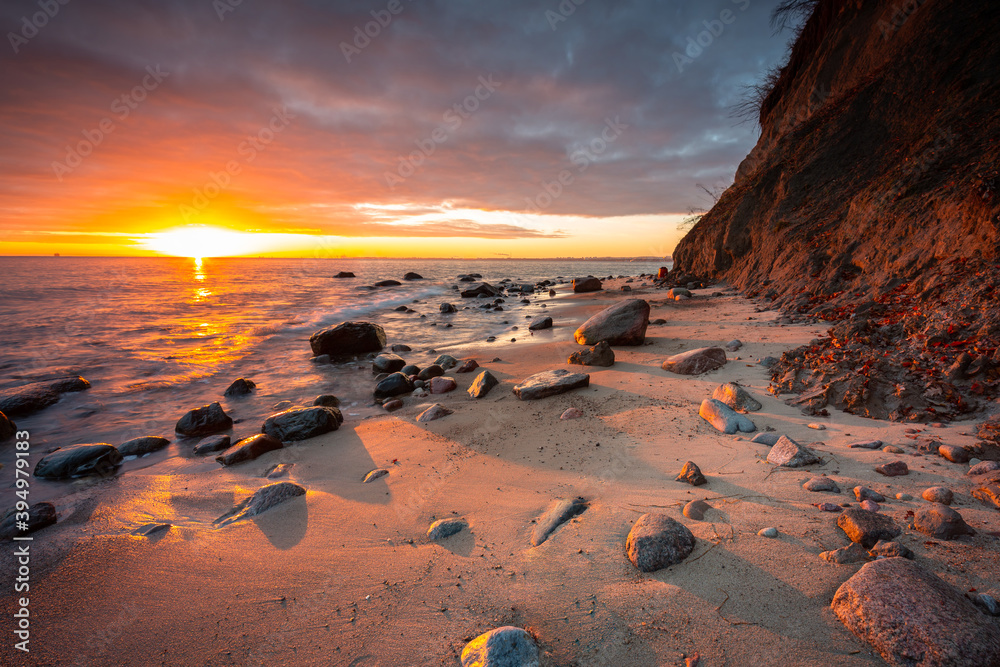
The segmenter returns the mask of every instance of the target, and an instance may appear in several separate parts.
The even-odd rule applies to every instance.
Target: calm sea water
[[[342,398],[345,417],[352,421],[370,413],[371,372],[365,364],[316,365],[310,361],[309,336],[318,329],[350,319],[374,320],[385,328],[389,343],[406,343],[415,351],[402,355],[420,366],[430,362],[429,349],[444,353],[494,335],[509,342],[511,326],[525,327],[526,317],[559,310],[560,296],[532,295],[530,305],[519,304],[519,298],[506,297],[503,313],[473,308],[446,316],[439,315],[439,304],[448,300],[461,309],[477,300],[461,299],[453,287],[459,274],[478,272],[494,286],[503,278],[529,283],[546,279],[655,273],[660,263],[491,260],[207,259],[198,264],[192,259],[47,258],[0,258],[0,388],[20,385],[37,378],[63,374],[80,374],[93,384],[89,391],[65,395],[59,404],[16,422],[31,432],[33,461],[53,447],[90,442],[120,443],[137,436],[158,434],[173,438],[173,425],[188,409],[218,400],[237,421],[234,437],[254,433],[275,404],[285,400],[308,405],[317,394],[332,393]],[[251,377],[260,387],[252,397],[227,401],[222,392],[236,377]],[[357,289],[384,279],[400,280],[407,271],[419,272],[426,279],[371,291]],[[188,451],[173,444],[170,449],[125,466],[137,467]],[[0,462],[9,465],[14,456],[9,448],[0,448]],[[354,271],[356,279],[333,279],[338,271]],[[395,312],[399,305],[409,305],[417,314]]]

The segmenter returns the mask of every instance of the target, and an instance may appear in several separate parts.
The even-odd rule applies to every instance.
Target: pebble
[[[807,427],[816,430],[826,430],[826,426],[822,424],[816,423],[811,423],[807,425]]]
[[[563,420],[567,420],[580,418],[584,416],[582,411],[576,408],[572,407],[566,410],[561,414],[560,419]]]
[[[904,452],[901,448],[894,445],[887,445],[882,447],[882,451],[888,453],[897,454],[901,454]]]
[[[825,492],[840,493],[841,491],[839,487],[835,481],[827,477],[814,477],[806,482],[803,486],[804,489],[811,492]]]
[[[941,445],[938,449],[939,455],[951,462],[956,463],[967,463],[971,457],[967,449],[963,447],[952,445]]]
[[[879,512],[880,506],[874,500],[865,500],[861,501],[860,506],[864,510],[872,512]]]
[[[876,466],[875,471],[887,477],[893,477],[907,475],[909,471],[905,462],[901,461],[895,461]]]
[[[868,449],[872,450],[881,448],[884,444],[879,440],[872,440],[870,441],[865,441],[853,443],[849,445],[849,448],[853,448]]]
[[[768,527],[762,529],[758,531],[758,535],[763,537],[770,538],[776,538],[779,533],[778,529],[774,527]]]
[[[853,490],[858,501],[871,500],[878,503],[886,501],[883,495],[872,489],[864,486],[856,486]]]
[[[930,502],[937,503],[944,505],[951,505],[953,501],[953,493],[949,488],[938,486],[927,488],[922,494],[922,498]]]
[[[842,510],[841,506],[833,503],[825,502],[814,505],[821,511],[826,512],[841,512]]]
[[[913,496],[909,494],[905,493],[897,493],[895,497],[896,497],[897,500],[905,501],[909,501],[913,499]]]
[[[447,518],[433,522],[430,526],[427,533],[427,537],[432,540],[437,540],[446,538],[456,534],[469,526],[464,519],[458,518]]]
[[[705,512],[712,508],[708,503],[703,500],[694,500],[686,504],[682,511],[684,516],[695,520],[703,520]]]
[[[389,471],[385,469],[375,469],[366,474],[363,480],[363,483],[369,483],[389,474]]]
[[[388,412],[392,412],[399,409],[403,407],[403,402],[398,399],[392,399],[382,404],[382,407]]]
[[[705,485],[707,481],[700,469],[694,462],[687,461],[674,481],[686,482],[694,486]]]

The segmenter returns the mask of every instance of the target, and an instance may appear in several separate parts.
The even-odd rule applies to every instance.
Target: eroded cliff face
[[[997,290],[1000,286],[1000,14],[1000,3],[947,0],[822,1],[806,24],[775,87],[762,106],[760,141],[739,169],[735,183],[680,243],[674,254],[675,272],[727,281],[785,311],[847,324],[831,337],[784,359],[775,370],[775,390],[813,393],[803,408],[819,412],[828,404],[872,417],[919,421],[949,419],[968,414],[997,394],[1000,336]]]

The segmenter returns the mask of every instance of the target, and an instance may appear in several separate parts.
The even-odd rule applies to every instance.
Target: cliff
[[[837,323],[828,338],[786,355],[774,370],[774,391],[799,393],[804,410],[821,412],[828,404],[870,417],[932,422],[968,415],[998,394],[1000,253],[1000,105],[1000,4],[951,0],[818,1],[793,46],[788,60],[760,105],[760,140],[739,168],[735,183],[676,247],[674,273],[726,281],[795,317],[814,317]]]

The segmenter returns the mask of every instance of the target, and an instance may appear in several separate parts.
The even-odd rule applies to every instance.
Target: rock
[[[875,545],[869,552],[869,556],[873,558],[892,558],[897,557],[906,558],[912,560],[914,556],[913,552],[908,548],[894,541],[880,540]]]
[[[769,356],[768,356],[760,360],[759,364],[765,368],[769,369],[775,365],[779,363],[779,359]]]
[[[272,410],[279,411],[285,410],[297,406],[291,401],[287,400],[283,400],[276,403],[272,406]]]
[[[275,439],[284,442],[305,440],[326,433],[337,430],[343,422],[343,417],[340,409],[324,406],[292,408],[269,416],[263,424],[261,431]]]
[[[123,457],[114,446],[104,443],[81,444],[60,448],[39,460],[34,469],[34,476],[43,479],[64,479],[87,475],[105,475],[113,473],[122,463]]]
[[[398,281],[390,279],[375,282],[374,285],[376,287],[383,287],[400,286],[402,283]]]
[[[722,348],[714,347],[707,347],[692,350],[668,357],[663,363],[661,369],[678,374],[687,375],[697,375],[715,370],[725,365],[727,361],[725,352]]]
[[[861,486],[854,487],[854,491],[856,498],[859,502],[867,500],[871,500],[877,503],[885,502],[885,497],[881,494],[867,487]]]
[[[1000,509],[1000,483],[996,482],[989,482],[972,490],[972,496],[987,505],[991,504],[998,509]]]
[[[410,393],[416,388],[413,381],[410,377],[399,372],[396,372],[389,375],[384,379],[377,383],[373,393],[375,398],[389,398],[405,394]]]
[[[483,370],[474,380],[468,390],[468,394],[473,398],[481,398],[487,395],[491,389],[498,385],[499,381],[487,370]]]
[[[913,498],[910,494],[904,493],[897,493],[895,497],[896,497],[897,500],[905,501],[909,501],[913,499]]]
[[[277,479],[288,475],[294,464],[290,463],[279,463],[271,466],[264,472],[263,477],[269,479]]]
[[[756,430],[755,424],[746,416],[738,414],[727,405],[716,399],[705,399],[700,406],[699,415],[719,431],[728,434],[733,434],[737,432],[752,432]]]
[[[731,352],[735,352],[741,349],[743,345],[742,341],[738,340],[739,339],[735,339],[727,343],[725,347],[727,351]]]
[[[352,278],[356,277],[354,273],[352,272],[342,271],[340,272],[333,277],[337,278]]]
[[[533,331],[547,329],[553,327],[553,322],[552,317],[537,317],[530,323],[528,329]]]
[[[436,420],[451,414],[454,412],[440,404],[434,404],[422,412],[417,416],[416,421],[424,423]]]
[[[457,373],[468,373],[473,371],[480,367],[478,363],[475,359],[468,359],[463,362],[455,371]]]
[[[413,272],[408,272],[403,276],[403,280],[409,281],[416,280],[421,280],[424,278],[420,274]]]
[[[995,667],[1000,651],[1000,629],[993,621],[977,611],[974,605],[949,584],[905,558],[885,558],[868,563],[838,589],[831,604],[831,609],[844,625],[860,639],[867,642],[891,665],[919,667],[934,667],[948,665],[975,667]]]
[[[848,538],[870,549],[880,540],[891,540],[901,534],[901,529],[889,516],[856,508],[846,508],[838,518],[837,525],[847,534]]]
[[[932,537],[945,540],[952,540],[964,535],[975,535],[975,531],[969,526],[958,512],[944,505],[934,504],[935,505],[918,510],[913,518],[913,528]]]
[[[679,296],[683,296],[689,298],[693,296],[690,290],[683,288],[676,287],[669,290],[666,295],[666,298],[675,300]]]
[[[448,518],[439,520],[433,522],[428,529],[427,536],[430,540],[438,540],[446,538],[456,534],[467,528],[468,524],[464,519],[458,518]]]
[[[716,388],[713,394],[713,398],[725,404],[738,412],[754,412],[762,409],[762,404],[758,401],[742,386],[735,382],[723,384]]]
[[[771,432],[761,432],[752,438],[751,442],[770,446],[774,446],[782,436],[780,434]]]
[[[986,594],[977,594],[973,600],[974,604],[979,607],[987,614],[994,617],[1000,616],[1000,603],[993,596]]]
[[[878,512],[880,509],[880,507],[875,501],[868,499],[861,501],[860,506],[863,509],[870,512]]]
[[[581,278],[573,279],[571,283],[572,288],[575,293],[580,293],[600,291],[602,288],[602,283],[599,279],[592,277],[585,278]]]
[[[651,321],[650,324],[653,325],[659,326],[667,324],[667,320],[662,318],[658,318]]]
[[[629,559],[637,569],[643,572],[652,572],[681,562],[694,550],[695,539],[691,532],[684,525],[661,513],[649,513],[642,516],[636,521],[628,535],[626,542],[626,548]]]
[[[833,503],[825,502],[823,503],[814,504],[820,511],[825,512],[840,512],[844,509],[839,505]]]
[[[773,465],[794,468],[818,463],[822,460],[810,449],[797,443],[786,436],[782,436],[769,452],[766,460]]]
[[[682,512],[685,517],[700,521],[703,520],[705,514],[711,507],[708,503],[703,500],[693,500],[686,504],[683,509]]]
[[[816,430],[826,430],[826,426],[822,424],[816,423],[809,423],[806,427]]]
[[[591,317],[575,331],[574,338],[581,345],[594,345],[604,340],[611,345],[636,346],[644,344],[645,333],[649,323],[650,305],[643,299],[627,299],[607,308]]]
[[[311,358],[311,361],[316,364],[327,364],[331,363],[331,359],[329,355],[324,354],[322,355],[318,355]]]
[[[314,400],[313,405],[317,406],[334,407],[340,407],[340,402],[339,398],[333,395],[319,395]]]
[[[90,382],[79,376],[69,376],[60,378],[45,380],[3,390],[0,390],[0,410],[7,418],[13,418],[30,415],[59,401],[63,393],[83,391],[90,388]]]
[[[430,393],[433,394],[442,394],[454,391],[457,387],[457,383],[453,378],[442,376],[431,379],[429,383]]]
[[[487,283],[482,282],[460,291],[461,298],[472,298],[484,296],[490,297],[497,296],[501,293],[498,290]]]
[[[448,370],[457,366],[458,362],[455,358],[449,355],[439,355],[434,361],[432,365],[436,365],[440,367],[444,370]]]
[[[267,434],[257,434],[240,440],[216,457],[216,461],[226,467],[257,458],[263,454],[275,450],[280,449],[284,446],[281,441]]]
[[[601,341],[593,346],[573,352],[567,359],[567,363],[580,365],[593,366],[609,367],[613,365],[615,361],[615,356],[610,344],[606,341]]]
[[[553,501],[545,512],[536,522],[531,539],[531,544],[536,547],[545,542],[548,538],[561,524],[582,513],[589,507],[584,498],[577,497],[573,499],[558,499]]]
[[[256,388],[256,384],[251,380],[244,378],[238,378],[237,380],[233,381],[229,387],[225,390],[224,395],[228,397],[232,397],[243,396],[251,394],[252,390]]]
[[[899,460],[880,465],[875,468],[875,471],[887,477],[893,477],[907,475],[909,471],[905,462]]]
[[[453,313],[457,312],[457,308],[453,304],[449,303],[441,303],[439,307],[440,313]]]
[[[413,364],[408,364],[397,371],[409,376],[412,380],[416,376],[419,381],[419,373],[422,371],[419,367]]]
[[[433,378],[443,375],[445,371],[440,365],[432,364],[420,371],[417,378],[424,381],[428,381]]]
[[[806,482],[803,486],[804,489],[811,492],[825,492],[840,493],[841,489],[833,479],[826,477],[814,477]]]
[[[767,538],[773,539],[778,537],[779,533],[778,529],[774,527],[767,527],[758,531],[758,535]]]
[[[945,445],[943,444],[939,446],[938,451],[939,455],[951,462],[956,463],[967,463],[971,457],[969,451],[963,447],[951,445]]]
[[[883,452],[895,454],[901,454],[904,452],[901,448],[894,445],[887,445],[882,448]]]
[[[341,358],[353,355],[379,351],[383,349],[386,343],[386,336],[382,327],[371,322],[349,321],[316,332],[310,338],[311,349],[314,355],[328,354],[332,358]]]
[[[990,472],[1000,470],[1000,462],[990,460],[992,461],[983,461],[972,466],[971,466],[966,475],[973,476],[983,475]]]
[[[590,378],[589,374],[571,373],[563,369],[542,372],[531,376],[513,388],[513,393],[521,400],[535,400],[567,392],[577,388],[589,386]]]
[[[17,430],[16,424],[11,420],[2,412],[0,412],[0,441],[6,440],[14,436]]]
[[[123,456],[142,456],[159,450],[169,445],[170,441],[168,439],[156,436],[145,436],[132,439],[121,444],[117,448],[119,452]]]
[[[552,297],[556,296],[556,293],[554,289],[549,289],[548,294],[548,296]]]
[[[406,365],[405,359],[393,353],[381,353],[373,360],[372,367],[373,374],[382,373],[392,373],[402,370]]]
[[[204,456],[210,453],[227,449],[231,444],[231,437],[228,435],[219,435],[206,438],[198,442],[193,449],[194,455]]]
[[[584,416],[582,411],[574,407],[566,409],[560,416],[560,420],[567,420],[581,418]]]
[[[393,399],[385,401],[382,405],[383,409],[389,412],[393,412],[403,407],[404,403],[399,399]]]
[[[175,426],[175,432],[186,437],[197,437],[215,434],[230,429],[233,424],[232,419],[227,415],[218,402],[213,403],[191,410],[178,421]]]
[[[951,505],[953,501],[953,493],[949,488],[938,486],[927,488],[922,494],[922,497],[929,502],[938,503],[945,505]]]
[[[829,562],[836,564],[849,564],[861,562],[868,560],[869,556],[868,551],[858,543],[853,542],[849,545],[832,551],[821,552],[820,557]]]
[[[864,449],[873,450],[881,448],[883,444],[882,441],[876,440],[869,441],[865,441],[853,443],[848,446],[849,448],[860,449]]]
[[[272,484],[262,487],[231,510],[221,516],[213,522],[213,526],[221,527],[259,515],[272,508],[293,498],[307,494],[306,490],[301,486],[292,482],[285,481]]]
[[[538,649],[530,635],[520,627],[504,626],[490,631],[470,641],[463,649],[461,656],[461,667],[538,667],[540,663]]]
[[[694,486],[705,485],[707,481],[700,469],[694,462],[687,461],[682,468],[675,481],[685,482]]]
[[[18,519],[18,511],[15,507],[5,513],[0,521],[0,539],[5,541],[17,536],[25,536],[57,522],[57,513],[54,505],[49,502],[39,502],[27,508],[27,520],[23,515]],[[27,524],[25,528],[19,527],[18,523]]]

